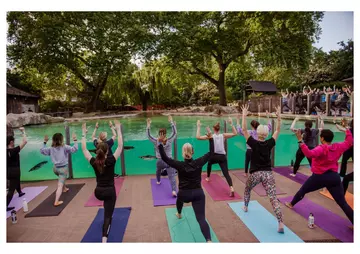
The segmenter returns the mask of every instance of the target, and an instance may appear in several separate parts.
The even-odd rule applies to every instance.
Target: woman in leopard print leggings
[[[251,148],[253,152],[251,156],[250,176],[247,181],[244,196],[244,206],[243,210],[247,212],[250,199],[250,192],[255,186],[261,182],[266,191],[271,203],[279,224],[278,229],[278,233],[284,233],[284,226],[279,202],[276,196],[276,190],[275,181],[271,167],[271,150],[275,147],[275,143],[280,131],[281,122],[280,113],[280,107],[276,107],[277,121],[276,129],[271,139],[265,140],[270,132],[267,125],[259,125],[257,129],[258,140],[256,140],[250,136],[247,130],[246,118],[248,111],[248,106],[242,107],[242,108],[242,127],[245,139],[247,140],[247,143]]]

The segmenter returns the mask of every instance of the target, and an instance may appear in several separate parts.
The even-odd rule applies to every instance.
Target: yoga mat
[[[156,179],[151,179],[151,185],[153,201],[154,206],[158,206],[175,205],[176,203],[176,197],[172,197],[172,191],[169,179],[167,178],[163,178],[161,179],[161,183],[160,185],[156,184]]]
[[[228,185],[225,180],[224,180],[217,174],[212,174],[210,178],[210,182],[205,181],[206,175],[202,175],[202,186],[203,186],[214,201],[219,201],[230,200],[241,199],[241,197],[238,193],[234,192],[234,197],[230,197],[230,189]]]
[[[60,201],[63,201],[63,204],[59,206],[55,207],[54,208],[55,195],[56,191],[55,191],[50,195],[39,205],[29,213],[25,216],[26,218],[31,217],[40,217],[55,216],[59,215],[62,211],[71,201],[81,189],[85,184],[83,183],[81,184],[70,184],[66,185],[69,189],[69,191],[65,193],[62,193],[61,198],[60,196]]]
[[[125,208],[115,208],[113,214],[112,221],[108,238],[108,242],[122,242],[125,232],[130,214],[131,210],[131,207],[127,207]],[[94,243],[98,242],[98,243],[102,242],[102,230],[104,219],[104,209],[100,208],[92,223],[85,234],[81,242],[86,243]]]
[[[103,201],[99,200],[95,197],[94,193],[92,193],[92,194],[88,201],[86,202],[85,207],[103,206]],[[124,181],[124,178],[118,178],[114,179],[115,188],[116,192],[116,195],[117,197],[119,193],[121,188]]]
[[[20,210],[23,206],[23,198],[26,198],[27,203],[29,204],[30,200],[31,201],[47,188],[49,186],[39,186],[35,187],[26,187],[21,190],[26,194],[24,196],[20,197],[19,198],[18,193],[14,194],[14,195],[9,205],[9,207],[15,207],[14,211],[15,210],[16,211]],[[11,215],[11,211],[8,211],[7,213],[7,217],[8,219]]]
[[[260,182],[259,184],[255,186],[252,190],[256,192],[259,196],[267,196],[267,194],[264,188]],[[235,172],[237,173],[233,173],[236,177],[246,185],[247,179],[248,178],[244,176],[242,172]],[[277,185],[276,188],[276,195],[285,194],[286,194],[286,192],[281,190]]]
[[[292,210],[304,217],[306,219],[308,219],[309,214],[313,212],[315,219],[315,225],[316,225],[336,238],[343,242],[354,242],[353,235],[353,230],[348,227],[352,226],[350,221],[346,218],[341,217],[313,202],[306,198],[304,198],[296,204]],[[283,203],[287,202],[291,202],[294,197],[290,196],[289,197],[279,198],[279,201]]]
[[[354,201],[353,194],[347,191],[345,195],[346,202],[347,202],[352,209],[354,209]],[[320,195],[321,194],[326,197],[330,199],[334,200],[333,198],[326,188],[324,188],[324,189],[320,191]]]
[[[310,177],[298,172],[297,173],[295,177],[289,175],[293,172],[292,171],[289,167],[276,167],[272,169],[274,170],[273,171],[281,175],[302,185],[303,183]]]
[[[240,202],[228,203],[229,206],[248,228],[253,234],[261,243],[265,242],[269,242],[273,243],[278,242],[283,242],[298,243],[304,241],[299,237],[287,227],[284,224],[284,233],[278,233],[278,222],[275,216],[267,210],[260,204],[256,201],[249,201],[248,212],[243,211],[244,202]]]
[[[194,211],[192,207],[188,206],[189,207],[183,207],[182,212],[182,218],[178,219],[175,214],[177,212],[176,208],[166,208],[165,211],[172,242],[181,243],[189,243],[200,242],[204,243],[206,241],[202,233],[199,225],[196,219]],[[219,242],[219,241],[216,235],[208,222],[210,229],[211,238],[212,242]]]

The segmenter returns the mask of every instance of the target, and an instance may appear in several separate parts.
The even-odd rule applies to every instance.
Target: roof
[[[341,81],[348,82],[353,82],[353,77],[345,79],[344,79]]]
[[[276,85],[269,81],[249,81],[249,84],[246,86],[248,87],[252,90],[256,92],[277,92],[277,90]]]
[[[37,95],[31,94],[27,92],[23,91],[8,84],[7,87],[7,95],[12,95],[16,96],[29,97],[39,98],[41,96]]]

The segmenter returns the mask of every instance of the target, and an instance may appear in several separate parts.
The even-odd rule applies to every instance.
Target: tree
[[[96,110],[100,96],[106,85],[110,75],[121,73],[128,64],[131,57],[141,43],[142,38],[137,25],[138,19],[136,14],[121,12],[8,12],[7,17],[8,27],[8,39],[7,54],[10,64],[24,70],[30,67],[36,68],[40,74],[46,73],[48,74],[55,73],[59,70],[63,70],[63,74],[67,72],[80,81],[84,87],[82,97],[87,97],[89,102],[89,110]]]
[[[219,91],[220,104],[226,106],[225,71],[234,60],[248,56],[253,57],[261,68],[269,65],[286,66],[298,66],[303,68],[307,66],[311,50],[311,45],[321,31],[318,24],[324,14],[320,12],[171,12],[159,13],[144,13],[144,21],[152,35],[146,54],[147,58],[151,58],[165,55],[174,63],[185,69],[191,74],[201,75],[216,86]],[[214,61],[217,66],[217,77],[212,74]]]

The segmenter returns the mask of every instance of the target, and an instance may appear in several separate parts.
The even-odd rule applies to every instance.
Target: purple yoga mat
[[[241,196],[237,193],[235,192],[234,198],[229,196],[230,192],[230,188],[226,182],[226,181],[221,178],[218,174],[212,174],[210,178],[210,182],[205,181],[206,175],[202,175],[202,186],[203,186],[214,201],[219,201],[230,200],[241,199]]]
[[[338,239],[343,242],[354,242],[353,235],[353,230],[349,228],[352,224],[349,220],[339,216],[319,205],[313,202],[306,198],[304,198],[294,206],[293,210],[308,220],[309,213],[313,213],[315,218],[315,224],[322,229],[332,235]],[[280,202],[284,203],[289,202],[294,198],[290,195],[289,197],[279,198]]]
[[[252,190],[256,192],[259,196],[267,196],[267,194],[264,188],[260,182],[259,184],[255,186]],[[246,185],[246,184],[248,178],[244,176],[242,172],[235,172],[237,173],[233,173],[236,177]],[[286,192],[281,190],[280,188],[276,186],[276,195],[285,194],[286,194]]]
[[[310,177],[308,176],[298,172],[297,173],[295,177],[289,175],[293,172],[292,171],[289,167],[275,167],[277,168],[273,168],[273,171],[283,176],[300,184],[304,184],[304,182]]]
[[[19,198],[18,193],[14,194],[13,198],[10,203],[9,206],[10,207],[15,207],[14,211],[15,210],[17,211],[21,209],[23,205],[23,198],[26,198],[27,204],[47,188],[49,186],[38,186],[36,187],[27,187],[22,189],[22,190],[25,194],[24,196],[20,197]],[[7,217],[8,219],[11,215],[11,211],[7,212]],[[29,204],[29,210],[31,210],[31,206]]]
[[[176,197],[172,197],[172,191],[169,179],[167,178],[162,178],[161,180],[161,184],[158,185],[156,179],[151,179],[151,184],[152,194],[154,206],[158,206],[175,205],[176,203]]]
[[[95,196],[93,192],[92,194],[88,201],[86,202],[85,207],[92,207],[99,206],[103,206],[103,201],[98,200]],[[121,188],[124,181],[124,178],[117,178],[115,179],[114,180],[115,189],[116,193],[116,196],[118,196]]]

